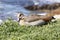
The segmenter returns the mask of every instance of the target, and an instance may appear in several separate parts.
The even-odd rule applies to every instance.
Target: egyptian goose
[[[42,25],[52,20],[54,18],[49,16],[36,15],[32,15],[26,16],[22,14],[18,14],[19,20],[18,21],[20,25],[33,25],[31,26],[38,25]]]

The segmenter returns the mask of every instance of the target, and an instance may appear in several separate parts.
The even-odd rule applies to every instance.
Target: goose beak
[[[19,15],[21,14],[17,14],[18,19],[19,17]]]

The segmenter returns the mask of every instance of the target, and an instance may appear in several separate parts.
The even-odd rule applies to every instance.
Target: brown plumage
[[[19,20],[18,21],[20,25],[42,25],[52,20],[54,18],[51,16],[49,16],[37,15],[38,14],[34,15],[35,14],[27,16],[21,14],[17,14],[19,15]]]
[[[18,15],[20,15],[19,18],[20,19],[23,19],[25,21],[32,22],[38,20],[44,20],[46,22],[50,21],[51,19],[52,21],[52,16],[47,16],[43,15],[45,16],[39,15],[33,15],[25,16],[20,14]],[[19,21],[20,21],[21,20],[19,20]]]

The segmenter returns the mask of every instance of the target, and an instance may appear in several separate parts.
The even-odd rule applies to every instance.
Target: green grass
[[[20,26],[18,23],[11,20],[9,21],[4,22],[1,26],[0,24],[0,40],[60,40],[60,21],[55,22],[57,23],[52,23],[52,22],[45,25],[39,26]]]

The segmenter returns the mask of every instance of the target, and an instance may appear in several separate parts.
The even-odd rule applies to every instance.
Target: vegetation
[[[21,26],[16,22],[11,20],[7,20],[9,21],[5,21],[1,26],[0,24],[0,40],[60,40],[60,21],[58,21],[54,23],[52,23],[52,22],[45,25],[39,26]]]

